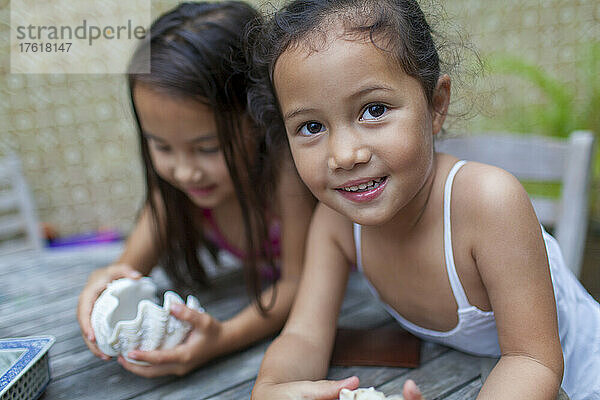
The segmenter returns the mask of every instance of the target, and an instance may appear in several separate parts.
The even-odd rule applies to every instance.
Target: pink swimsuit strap
[[[241,250],[231,245],[226,239],[218,227],[210,209],[202,209],[203,216],[210,226],[211,230],[210,239],[220,248],[224,249],[240,259],[246,258],[246,254]],[[269,240],[275,254],[273,255],[277,258],[280,254],[280,242],[279,238],[280,234],[280,228],[278,222],[270,225],[269,234]]]
[[[245,254],[241,250],[234,247],[230,245],[221,232],[214,219],[212,213],[210,209],[202,209],[203,216],[210,226],[212,235],[210,239],[213,240],[218,247],[224,249],[237,257],[241,259],[245,258]]]

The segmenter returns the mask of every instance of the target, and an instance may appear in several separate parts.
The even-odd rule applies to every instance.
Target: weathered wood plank
[[[77,305],[77,297],[79,296],[71,294],[61,298],[40,300],[40,301],[18,310],[3,310],[3,314],[0,318],[1,323],[0,328],[0,335],[2,335],[2,329],[6,326],[10,326],[14,328],[29,321],[33,321],[58,312],[63,312],[66,310],[75,310]]]
[[[400,377],[392,380],[378,387],[378,389],[389,395],[396,394],[400,394],[405,381],[410,378],[415,381],[422,391],[424,398],[429,399],[443,398],[451,394],[467,382],[469,382],[480,376],[480,365],[479,358],[452,350],[436,358],[429,362],[423,363],[419,368],[415,369]]]
[[[53,379],[47,388],[44,396],[44,400],[64,399],[78,399],[82,400],[104,398],[114,400],[129,398],[141,391],[150,390],[175,379],[171,377],[148,379],[140,377],[126,371],[115,361],[109,362],[83,368],[78,374],[59,379]]]
[[[17,255],[0,257],[0,316],[14,313],[18,315],[21,310],[35,309],[37,305],[68,297],[77,296],[92,271],[97,268],[107,264],[113,259],[119,248],[112,245],[102,252],[98,250],[92,251],[87,256],[85,252],[77,251],[72,252],[32,251],[21,253]]]
[[[249,399],[254,385],[255,379],[252,379],[247,381],[243,382],[235,387],[216,394],[212,396],[205,398],[211,400],[234,400]]]
[[[480,378],[476,378],[469,383],[455,392],[451,394],[444,399],[449,400],[468,400],[475,399],[479,393],[481,389],[482,385]]]
[[[99,366],[64,378],[52,381],[47,390],[46,395],[48,399],[60,398],[97,399],[99,395],[112,399],[134,398],[134,396],[145,393],[147,398],[160,399],[177,398],[192,398],[197,399],[222,390],[223,384],[227,385],[231,382],[240,382],[240,377],[253,376],[256,372],[268,343],[264,341],[243,351],[210,363],[204,367],[179,379],[171,378],[149,379],[142,378],[123,370],[119,364],[114,361],[103,363]],[[118,384],[107,386],[107,382],[118,382]],[[166,384],[172,382],[171,386]]]
[[[116,244],[111,244],[69,249],[46,249],[37,251],[33,250],[16,253],[4,256],[0,256],[0,277],[4,278],[5,275],[25,272],[30,269],[43,273],[44,269],[40,269],[40,265],[50,265],[54,266],[52,271],[61,270],[69,265],[78,264],[89,264],[98,266],[107,265],[114,261],[122,251],[123,246],[120,242]]]
[[[82,369],[95,368],[103,364],[111,361],[104,361],[94,356],[84,344],[85,349],[81,349],[73,353],[69,353],[68,357],[54,357],[53,359],[51,354],[50,372],[53,381],[57,381],[81,371]]]

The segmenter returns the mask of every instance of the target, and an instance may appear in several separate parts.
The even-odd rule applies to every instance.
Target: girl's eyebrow
[[[388,86],[381,84],[377,84],[373,85],[370,85],[360,88],[355,92],[347,97],[351,99],[359,98],[365,95],[375,91],[393,91],[394,89]]]
[[[218,136],[215,134],[210,134],[212,135],[204,136],[200,136],[196,138],[190,140],[187,142],[191,144],[206,141],[214,140]],[[165,142],[165,140],[157,136],[151,134],[145,131],[144,130],[143,135],[147,138],[148,138],[152,139],[156,141]]]
[[[288,120],[299,115],[315,112],[318,111],[314,108],[298,108],[289,112],[284,115],[284,120]]]

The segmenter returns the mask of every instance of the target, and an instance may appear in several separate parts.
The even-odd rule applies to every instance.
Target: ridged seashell
[[[340,391],[339,400],[403,400],[403,397],[399,395],[394,395],[387,398],[383,392],[376,391],[373,387],[367,389],[361,388],[354,390],[343,389]]]
[[[98,348],[105,354],[112,356],[122,355],[130,362],[141,364],[148,364],[126,358],[128,352],[137,349],[145,351],[160,349],[170,349],[181,343],[191,328],[191,323],[179,320],[170,314],[171,305],[175,303],[183,304],[181,297],[173,292],[167,291],[164,296],[164,302],[162,307],[158,304],[156,295],[157,287],[149,277],[136,280],[125,278],[111,282],[95,302],[91,316],[91,324],[95,334]],[[193,296],[188,296],[186,306],[204,313],[198,300]]]

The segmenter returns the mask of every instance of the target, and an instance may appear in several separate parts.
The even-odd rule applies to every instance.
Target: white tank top
[[[557,306],[560,340],[562,346],[565,366],[562,387],[572,400],[600,400],[600,305],[591,297],[564,263],[558,242],[542,228],[550,268]],[[474,355],[496,357],[501,356],[493,311],[483,311],[469,303],[455,268],[452,246],[450,209],[452,184],[456,173],[467,161],[458,161],[449,173],[445,183],[443,204],[444,232],[444,249],[446,268],[454,297],[458,306],[458,324],[449,331],[436,331],[423,328],[414,324],[403,317],[390,306],[384,303],[385,308],[404,328],[422,339],[442,344]],[[361,243],[361,225],[354,223],[354,237],[358,270],[363,274]],[[379,299],[377,292],[365,276],[365,280],[374,296]]]

